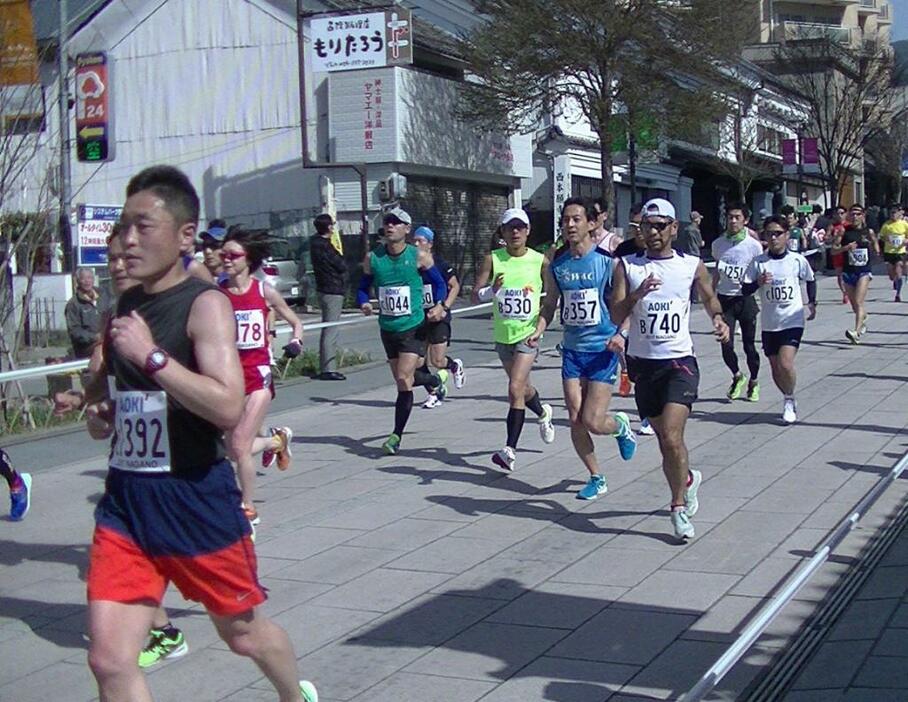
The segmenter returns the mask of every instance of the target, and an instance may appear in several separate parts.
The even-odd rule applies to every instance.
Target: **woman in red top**
[[[289,427],[276,428],[272,437],[259,437],[260,431],[274,392],[271,370],[270,336],[267,324],[270,309],[292,326],[292,339],[285,349],[290,356],[298,355],[302,346],[303,327],[301,321],[272,286],[254,277],[269,252],[268,232],[233,227],[227,234],[220,252],[227,278],[219,284],[231,301],[237,321],[237,343],[245,381],[245,408],[239,424],[226,435],[228,452],[236,465],[245,513],[252,524],[258,524],[259,518],[253,503],[255,474],[252,456],[267,449],[275,451],[279,468],[284,471],[290,466],[292,432]]]
[[[844,208],[839,207],[833,212],[827,239],[827,241],[833,242],[844,234],[845,228],[845,218],[846,212]],[[845,261],[845,253],[831,253],[830,257],[832,266],[836,272],[838,285],[842,293],[842,303],[845,304],[849,303],[848,296],[843,281],[843,276]]]

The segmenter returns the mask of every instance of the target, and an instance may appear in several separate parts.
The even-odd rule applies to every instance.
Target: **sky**
[[[894,21],[891,27],[891,36],[893,41],[898,40],[908,39],[908,0],[890,0],[893,12]]]

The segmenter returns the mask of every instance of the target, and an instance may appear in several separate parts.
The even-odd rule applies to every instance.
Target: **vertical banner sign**
[[[107,239],[111,232],[114,224],[120,217],[122,210],[122,206],[108,205],[78,205],[77,210],[76,241],[78,248],[78,266],[101,266],[107,264]]]
[[[330,72],[411,64],[413,59],[412,20],[410,11],[396,7],[388,10],[357,14],[349,14],[326,17],[316,17],[309,20],[310,49],[308,58],[313,72]]]
[[[76,59],[75,87],[76,91],[76,120],[77,154],[78,160],[84,162],[100,162],[113,160],[113,137],[111,129],[112,123],[109,75],[109,66],[105,52],[80,53]]]
[[[798,156],[797,139],[782,139],[782,155],[783,173],[787,174],[796,173],[797,171]]]
[[[819,174],[820,170],[819,165],[818,139],[808,137],[802,139],[801,146],[803,172],[807,174]]]
[[[0,86],[21,85],[33,85],[39,82],[37,51],[29,0],[0,0]]]
[[[557,241],[561,230],[561,210],[565,201],[571,197],[571,186],[570,157],[565,155],[561,155],[554,158],[553,177],[553,194],[554,198],[553,205],[554,209],[553,216],[554,226],[553,237],[553,241]]]

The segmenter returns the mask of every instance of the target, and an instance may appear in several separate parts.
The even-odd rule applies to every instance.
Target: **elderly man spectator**
[[[703,244],[703,240],[700,228],[700,224],[702,220],[702,215],[695,210],[690,212],[690,223],[679,232],[676,241],[678,249],[687,254],[700,257]]]
[[[329,214],[321,214],[314,219],[316,234],[310,242],[310,255],[323,322],[332,322],[340,319],[346,288],[346,266],[343,256],[332,243],[331,239],[335,222]],[[339,332],[336,326],[321,329],[320,344],[320,372],[317,378],[323,380],[346,380],[345,376],[337,371],[336,358]]]
[[[103,311],[100,301],[101,295],[95,284],[94,272],[89,268],[78,268],[75,274],[76,289],[74,294],[65,307],[65,317],[68,331],[75,358],[87,358],[91,356],[92,350],[100,337],[101,315]]]

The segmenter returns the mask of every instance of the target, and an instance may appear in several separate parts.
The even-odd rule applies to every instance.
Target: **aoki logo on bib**
[[[408,316],[412,313],[411,291],[409,286],[383,286],[379,288],[379,300],[380,314],[392,317]]]
[[[563,291],[564,302],[562,312],[562,324],[572,326],[598,326],[601,321],[601,306],[599,296],[599,290],[595,288],[587,288],[583,289]]]
[[[265,320],[262,309],[254,310],[239,310],[235,311],[235,315],[237,327],[237,349],[244,350],[262,348],[266,345]]]
[[[679,299],[649,301],[643,300],[644,314],[640,316],[638,321],[640,335],[650,341],[662,342],[674,340],[679,337],[682,329],[682,324],[687,308],[687,302]]]
[[[499,316],[505,319],[523,320],[524,321],[528,320],[532,317],[533,309],[533,301],[528,290],[524,289],[510,288],[503,288],[498,292],[496,303]]]
[[[854,266],[864,266],[868,265],[869,259],[869,250],[866,248],[857,248],[849,251],[848,254],[849,265]]]
[[[117,391],[115,429],[110,461],[110,466],[125,470],[139,472],[171,472],[170,446],[167,419],[167,396],[165,391]]]

